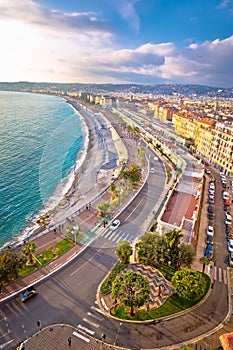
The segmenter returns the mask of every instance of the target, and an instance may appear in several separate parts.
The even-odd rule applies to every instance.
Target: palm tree
[[[34,253],[37,247],[36,244],[29,241],[23,246],[22,253],[23,254],[29,258],[29,263],[32,264],[34,263],[33,257],[33,253]]]
[[[104,218],[106,215],[110,213],[110,203],[108,202],[100,202],[98,206],[97,205],[98,214],[102,217]]]
[[[199,261],[202,265],[203,264],[202,272],[203,274],[205,270],[205,266],[210,264],[210,260],[206,257],[204,257],[204,256],[200,258]]]
[[[114,183],[113,182],[110,186],[109,191],[111,193],[112,197],[112,199],[115,197],[117,190],[116,184]]]

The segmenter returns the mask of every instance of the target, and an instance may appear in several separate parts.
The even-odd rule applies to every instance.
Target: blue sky
[[[73,0],[0,0],[0,39],[1,44],[0,67],[0,81],[34,81],[98,83],[133,83],[146,84],[169,83],[196,84],[223,87],[233,87],[233,0]]]

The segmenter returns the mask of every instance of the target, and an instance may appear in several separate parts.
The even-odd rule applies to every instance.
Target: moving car
[[[112,222],[112,223],[110,227],[110,230],[114,230],[120,226],[120,220],[116,219]]]
[[[34,287],[32,286],[29,287],[20,293],[20,298],[22,302],[24,302],[33,296],[35,296],[37,293]]]
[[[155,169],[153,168],[151,168],[150,171],[150,173],[155,173]]]

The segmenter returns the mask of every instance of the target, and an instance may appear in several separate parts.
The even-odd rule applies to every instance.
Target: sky
[[[126,83],[149,84],[195,84],[229,88],[233,87],[233,0],[10,0],[0,0],[0,82],[28,81],[36,82],[85,83]]]

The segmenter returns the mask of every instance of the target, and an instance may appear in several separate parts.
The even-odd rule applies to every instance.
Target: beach
[[[98,113],[98,119],[101,119],[101,124],[108,125],[105,129],[101,131],[104,135],[105,141],[104,145],[100,145],[99,140],[99,136],[97,130],[96,119],[93,117],[95,112],[94,110],[92,116],[84,113],[80,113],[80,109],[75,101],[67,100],[67,103],[71,104],[73,108],[75,108],[87,126],[88,131],[87,140],[85,148],[85,155],[82,162],[75,172],[74,180],[70,188],[61,201],[52,209],[43,214],[41,227],[38,228],[30,233],[26,238],[40,234],[42,234],[54,229],[54,227],[65,227],[70,221],[75,216],[91,205],[94,209],[96,206],[101,194],[110,184],[112,180],[112,176],[115,170],[115,166],[109,168],[104,170],[101,169],[107,160],[110,165],[112,156],[116,164],[116,158],[121,157],[127,157],[127,151],[120,137],[110,123],[105,117]],[[43,220],[44,216],[46,219],[43,226]]]

